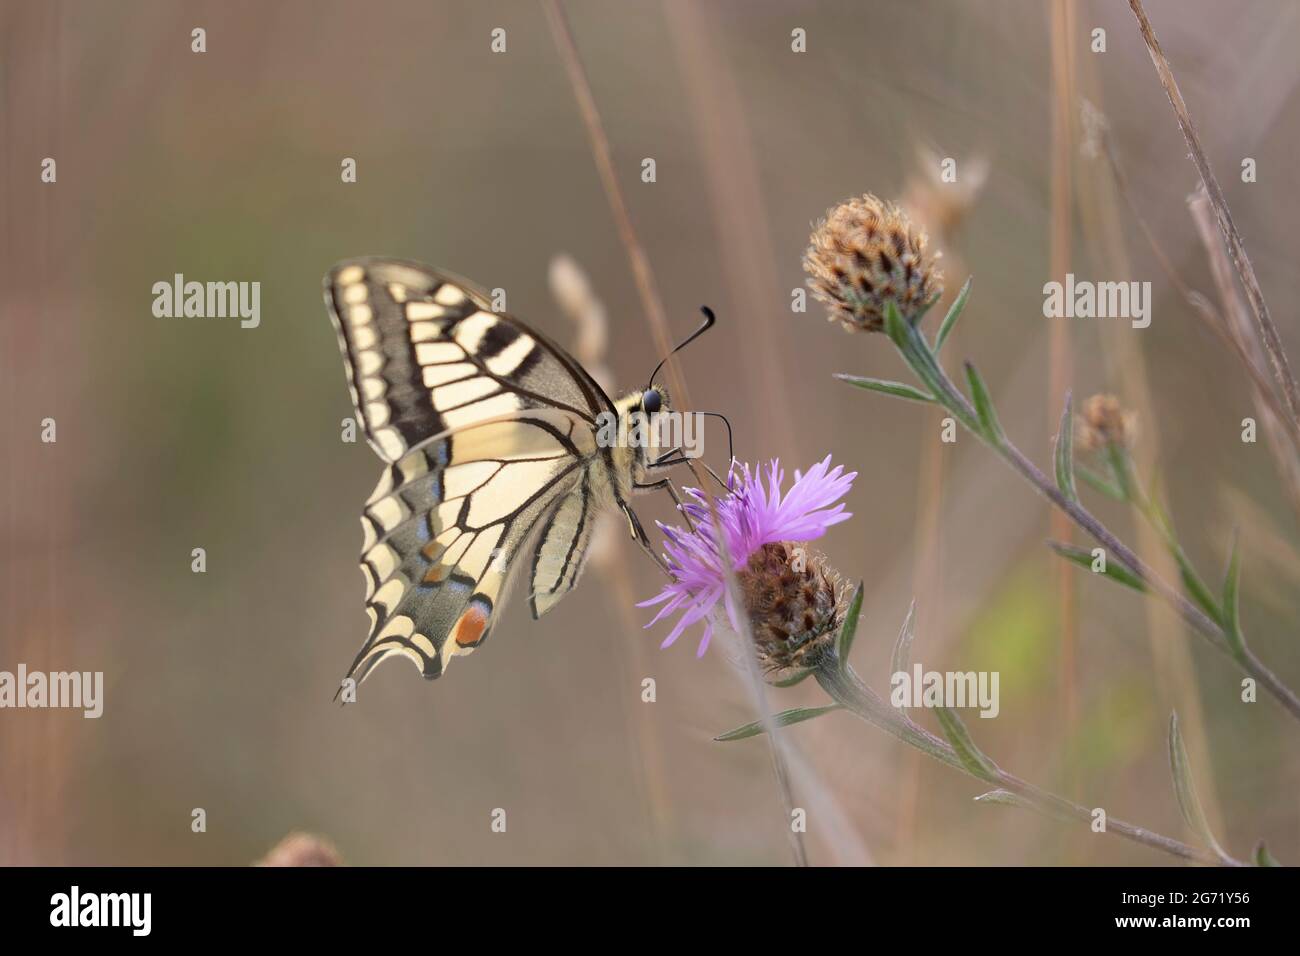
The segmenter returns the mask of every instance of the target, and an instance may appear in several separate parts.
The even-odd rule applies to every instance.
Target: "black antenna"
[[[656,367],[650,378],[648,388],[653,386],[656,377],[671,356],[685,347],[713,326],[717,322],[713,311],[706,305],[700,308],[705,317],[704,323],[682,342],[672,349],[668,356],[664,357]]]
[[[706,416],[719,418],[724,424],[728,433],[728,441],[729,445],[728,458],[728,465],[729,469],[734,458],[734,444],[731,424],[724,414],[715,412],[701,412],[700,414]]]

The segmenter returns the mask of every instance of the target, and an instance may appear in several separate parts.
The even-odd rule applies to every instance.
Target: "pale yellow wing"
[[[410,658],[427,678],[439,676],[453,656],[470,652],[486,639],[521,552],[548,555],[561,546],[561,530],[570,528],[571,498],[607,460],[595,443],[596,418],[614,405],[574,359],[535,330],[511,316],[492,313],[485,295],[467,284],[413,263],[380,258],[340,262],[325,279],[325,299],[335,322],[358,416],[374,449],[388,465],[363,512],[363,566],[371,630],[348,675],[361,679],[380,661],[395,654]],[[576,580],[576,568],[561,567],[549,590],[556,600]],[[569,542],[575,551],[585,550],[585,542]]]

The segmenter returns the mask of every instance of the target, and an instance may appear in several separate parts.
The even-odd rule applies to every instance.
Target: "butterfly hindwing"
[[[538,534],[533,549],[530,577],[530,606],[534,618],[538,618],[556,605],[576,584],[584,565],[596,518],[596,502],[590,474],[556,503]]]
[[[467,654],[486,639],[497,609],[540,518],[577,482],[579,469],[569,456],[558,456],[542,473],[540,461],[479,461],[454,464],[388,492],[383,480],[363,517],[367,546],[361,561],[367,584],[367,609],[372,621],[371,631],[350,672],[360,680],[383,658],[398,652],[411,658],[427,678],[439,677],[453,656]],[[386,529],[375,522],[375,513],[403,515],[412,504],[422,509],[442,490],[446,497]],[[477,505],[502,498],[520,502],[516,508],[484,510]]]

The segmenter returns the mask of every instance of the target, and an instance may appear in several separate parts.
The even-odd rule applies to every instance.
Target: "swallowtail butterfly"
[[[668,409],[666,391],[653,385],[613,401],[572,356],[545,336],[511,315],[493,312],[486,294],[463,281],[412,262],[367,257],[338,263],[324,279],[324,297],[338,334],[358,421],[385,468],[362,512],[362,564],[370,631],[348,674],[359,682],[383,659],[400,654],[414,662],[426,678],[440,677],[453,657],[470,653],[487,639],[511,580],[525,574],[534,618],[553,608],[578,581],[598,509],[621,509],[635,538],[649,551],[647,536],[628,503],[633,493],[672,486],[654,476],[681,458],[648,442],[626,446],[600,440],[602,422],[618,421],[620,432],[632,416]]]

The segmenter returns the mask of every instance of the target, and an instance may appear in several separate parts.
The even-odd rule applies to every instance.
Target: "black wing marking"
[[[530,575],[531,588],[530,607],[534,618],[538,618],[550,610],[575,586],[584,566],[596,518],[596,509],[589,473],[579,485],[556,503],[536,540]]]
[[[413,263],[387,259],[357,259],[338,263],[325,279],[325,299],[338,334],[358,417],[372,446],[384,461],[395,463],[410,449],[436,435],[480,420],[533,408],[553,408],[576,414],[595,426],[598,414],[616,411],[610,399],[575,359],[545,336],[511,315],[491,312],[489,298],[468,283]]]

